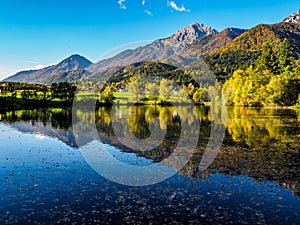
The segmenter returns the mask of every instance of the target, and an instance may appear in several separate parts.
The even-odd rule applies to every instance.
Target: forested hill
[[[256,61],[261,54],[263,47],[266,42],[269,42],[271,46],[275,53],[278,52],[280,45],[286,37],[292,47],[293,55],[297,60],[299,58],[300,50],[300,24],[282,22],[277,24],[270,25],[262,24],[255,27],[245,32],[227,45],[215,51],[205,58],[206,61],[210,66],[213,71],[220,80],[225,80],[237,69],[246,65],[247,66],[252,63]]]
[[[283,39],[285,40],[279,45],[279,49],[274,49],[272,43],[273,42],[266,42],[263,47],[262,53],[253,64],[244,69],[237,69],[230,78],[224,83],[222,92],[227,105],[249,106],[253,107],[270,106],[291,106],[296,104],[300,105],[300,71],[293,56],[293,49],[287,39]]]
[[[127,84],[133,79],[135,80],[143,78],[151,77],[151,79],[155,79],[155,77],[159,78],[167,78],[176,82],[180,85],[184,85],[188,84],[192,82],[192,78],[181,69],[174,66],[154,61],[145,62],[135,63],[127,66],[114,73],[107,82],[115,87],[122,88],[126,87]]]

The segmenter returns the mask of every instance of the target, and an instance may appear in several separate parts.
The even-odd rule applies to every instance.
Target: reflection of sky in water
[[[75,149],[67,146],[67,145],[50,137],[47,137],[38,133],[34,134],[26,133],[22,133],[18,131],[12,129],[5,125],[0,124],[1,140],[1,148],[0,155],[1,159],[6,158],[9,160],[2,161],[1,165],[7,165],[32,166],[42,162],[53,163],[69,163],[73,161],[80,160],[80,153],[75,151]]]
[[[121,223],[137,223],[141,221],[145,223],[156,221],[163,223],[195,221],[206,223],[224,223],[224,221],[231,221],[236,224],[245,221],[251,224],[257,223],[286,224],[297,224],[300,219],[300,198],[293,195],[291,191],[281,187],[277,184],[269,181],[259,182],[246,176],[229,177],[219,174],[212,174],[201,180],[195,180],[178,174],[163,182],[155,185],[144,187],[127,187],[109,181],[95,173],[87,164],[82,157],[78,149],[70,147],[58,140],[38,133],[24,133],[14,130],[9,126],[0,123],[0,160],[1,164],[0,179],[0,223],[5,224],[17,220],[22,224],[31,224],[35,220],[46,224],[59,222],[64,224],[74,222],[87,222],[97,224],[98,220],[108,222],[112,218]],[[106,144],[108,152],[121,161],[136,165],[151,165],[152,161],[138,156],[132,153],[125,153],[114,147]]]

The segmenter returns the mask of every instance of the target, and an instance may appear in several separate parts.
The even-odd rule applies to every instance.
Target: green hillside
[[[186,73],[182,70],[174,66],[167,64],[162,63],[155,61],[150,61],[146,62],[141,62],[132,64],[121,69],[111,76],[108,82],[111,86],[118,88],[124,88],[130,81],[135,80],[142,78],[149,77],[157,77],[157,79],[166,78],[174,81],[179,85],[186,85],[190,83],[194,83],[193,79]]]
[[[299,58],[300,50],[300,25],[291,23],[277,23],[279,24],[268,25],[262,24],[255,27],[247,31],[235,39],[226,46],[215,51],[205,58],[206,61],[209,65],[218,78],[223,81],[227,79],[236,69],[241,68],[245,68],[252,63],[256,61],[261,54],[264,44],[268,41],[272,46],[274,53],[278,51],[280,45],[286,37],[293,49],[293,55],[295,58]]]

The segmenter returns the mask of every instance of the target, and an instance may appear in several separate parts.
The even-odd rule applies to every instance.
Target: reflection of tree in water
[[[133,150],[128,148],[122,145],[112,133],[114,132],[112,128],[111,118],[105,122],[105,117],[109,117],[109,115],[102,113],[102,115],[98,117],[97,122],[97,127],[101,137],[102,141],[106,141],[115,146],[127,152],[133,152],[141,156],[152,159],[154,161],[158,162],[162,160],[171,154],[173,149],[175,148],[178,141],[178,137],[180,137],[180,121],[175,121],[173,113],[174,111],[171,109],[163,110],[163,107],[153,106],[134,106],[132,107],[120,107],[115,110],[113,115],[114,119],[114,127],[121,131],[121,135],[126,136],[124,132],[128,132],[128,130],[138,138],[141,139],[145,139],[151,136],[149,126],[151,121],[155,118],[160,118],[162,124],[166,123],[168,127],[160,127],[160,129],[167,129],[167,133],[166,137],[162,143],[158,147],[151,151],[142,152]],[[108,135],[110,140],[106,140]]]
[[[199,143],[194,155],[184,168],[178,173],[199,179],[217,172],[230,175],[245,175],[260,180],[269,180],[277,182],[298,194],[300,193],[299,180],[299,171],[300,159],[299,154],[300,145],[298,140],[300,136],[299,123],[300,111],[271,109],[262,109],[228,108],[227,130],[225,141],[216,159],[207,171],[201,172],[198,167],[210,134],[211,126],[211,113],[209,107],[201,107],[196,110],[191,110],[185,107],[181,108],[150,106],[135,106],[131,108],[123,107],[118,107],[113,116],[117,118],[116,123],[121,127],[129,126],[130,130],[139,138],[144,138],[150,135],[149,124],[153,118],[158,117],[166,123],[167,135],[162,144],[152,151],[141,152],[132,150],[121,144],[115,136],[112,125],[111,108],[101,108],[96,111],[96,124],[100,137],[103,141],[117,147],[125,152],[132,152],[140,156],[159,162],[170,155],[175,148],[180,137],[181,127],[181,122],[187,122],[191,127],[194,122],[193,115],[197,115],[201,122]],[[36,126],[49,125],[53,128],[47,135],[55,137],[69,144],[75,143],[70,134],[70,130],[72,122],[71,109],[37,109],[33,110],[23,110],[0,112],[0,120],[6,123],[12,123],[26,121]],[[87,126],[92,125],[95,119],[89,111],[78,110],[75,116],[83,118]],[[68,131],[64,134],[60,130]],[[180,110],[182,116],[178,116]]]
[[[167,126],[170,125],[173,121],[173,113],[176,113],[174,109],[173,111],[172,108],[168,107],[164,107],[162,108],[161,108],[159,112],[160,124],[160,128],[164,130],[165,130],[169,127]],[[177,114],[175,115],[174,116],[178,121],[177,117]]]
[[[151,151],[143,152],[135,151],[122,145],[115,136],[112,128],[111,111],[107,109],[99,109],[96,113],[97,128],[103,142],[109,143],[127,152],[133,152],[141,156],[151,159],[156,162],[158,162],[169,156],[176,147],[181,134],[181,123],[185,123],[192,127],[196,121],[195,121],[198,116],[201,124],[200,128],[199,146],[205,146],[207,143],[210,135],[211,125],[210,116],[208,115],[209,107],[201,107],[196,110],[195,108],[183,107],[176,108],[174,107],[149,106],[135,106],[130,108],[121,106],[116,108],[113,113],[114,121],[114,127],[121,131],[126,132],[129,130],[138,138],[145,139],[150,136],[149,123],[155,118],[160,118],[159,128],[167,131],[165,139],[158,147]],[[197,132],[199,135],[199,131],[195,131],[193,129],[184,132]],[[125,132],[122,136],[126,136]]]
[[[228,108],[228,116],[226,124],[228,134],[225,139],[231,139],[235,142],[243,146],[254,147],[266,147],[274,143],[282,145],[283,147],[287,146],[292,147],[296,145],[300,135],[299,126],[300,110],[256,109],[237,107],[235,108]],[[201,125],[200,127],[199,146],[205,146],[210,135],[211,125],[211,113],[209,107],[200,107],[196,110],[191,110],[187,107],[181,107],[177,108],[173,107],[145,106],[136,106],[132,107],[121,107],[117,109],[114,116],[124,118],[116,121],[122,127],[129,126],[131,132],[137,137],[143,139],[150,136],[149,123],[156,117],[160,118],[160,129],[167,129],[167,137],[173,139],[178,139],[180,136],[181,127],[180,122],[188,123],[191,127],[195,121],[195,114],[199,118]],[[37,122],[42,122],[45,126],[50,125],[56,129],[69,129],[72,125],[72,113],[71,108],[41,109],[26,110],[4,111],[0,113],[0,119],[7,123],[14,123],[20,121],[30,121],[33,126]],[[101,108],[96,111],[96,124],[99,130],[108,134],[113,135],[114,133],[111,122],[111,109],[107,108]],[[89,111],[77,111],[76,116],[85,118],[85,122],[92,124],[94,121]]]
[[[209,107],[201,107],[196,111],[191,111],[186,108],[157,107],[155,111],[154,107],[139,106],[139,109],[131,111],[121,107],[119,113],[126,117],[130,113],[129,119],[122,123],[131,123],[131,131],[142,136],[148,128],[150,122],[155,116],[159,116],[166,124],[168,131],[164,143],[152,151],[144,152],[134,151],[127,149],[111,137],[112,144],[126,152],[133,152],[138,155],[159,162],[170,155],[180,137],[180,122],[188,122],[192,127],[193,121],[192,113],[198,115],[201,123],[199,144],[192,158],[178,173],[198,179],[209,176],[209,174],[218,172],[232,176],[243,175],[251,177],[257,180],[268,180],[276,182],[291,190],[296,194],[300,193],[299,182],[299,143],[294,143],[293,148],[283,147],[282,138],[286,132],[289,139],[294,139],[295,135],[300,135],[295,130],[299,124],[295,124],[294,130],[291,130],[292,124],[297,121],[295,112],[269,109],[264,110],[237,108],[233,109],[229,109],[225,142],[213,164],[205,171],[199,171],[198,167],[200,162],[211,131],[211,113]],[[181,109],[182,115],[179,119],[177,114]],[[284,114],[284,118],[279,116]],[[120,124],[120,126],[125,126],[125,124]],[[168,166],[172,167],[172,163]]]
[[[48,116],[51,117],[51,123],[52,127],[60,129],[67,129],[71,127],[72,125],[72,113],[71,109],[64,109],[59,112],[53,112]]]
[[[0,120],[5,123],[11,124],[15,128],[23,132],[39,133],[47,136],[56,138],[63,141],[63,142],[72,147],[76,147],[77,145],[73,134],[71,128],[72,122],[71,109],[65,108],[66,109],[59,108],[43,109],[24,110],[8,111],[0,113]]]
[[[96,126],[98,130],[98,131],[106,133],[108,135],[114,135],[114,132],[112,126],[111,112],[111,108],[103,107],[96,110],[96,116],[95,120],[96,122]]]
[[[144,107],[138,106],[134,106],[136,107],[131,107],[129,113],[127,121],[130,130],[137,138],[144,139],[150,136],[151,134],[150,135],[149,125],[146,120],[146,108]]]
[[[246,146],[253,147],[269,146],[272,143],[277,142],[283,144],[287,144],[288,140],[284,138],[288,135],[290,140],[290,144],[293,144],[293,137],[291,137],[291,134],[295,134],[297,127],[291,126],[290,121],[286,121],[281,118],[282,114],[285,113],[285,117],[295,121],[296,116],[294,111],[287,110],[265,109],[252,109],[240,107],[233,108],[228,108],[228,119],[226,125],[229,133],[234,141]]]
[[[33,126],[34,126],[36,122],[41,122],[45,125],[43,126],[50,125],[54,128],[59,129],[65,129],[65,130],[69,129],[72,125],[72,118],[71,109],[67,108],[65,109],[44,109],[22,110],[16,110],[4,112],[0,113],[1,119],[3,121],[7,123],[13,123],[23,121],[30,121],[32,125]]]

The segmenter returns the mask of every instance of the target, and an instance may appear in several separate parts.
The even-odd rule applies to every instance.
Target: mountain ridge
[[[101,70],[107,69],[108,67],[121,66],[125,66],[137,62],[151,60],[160,60],[168,58],[172,55],[177,53],[182,50],[187,46],[191,44],[195,41],[209,35],[218,33],[218,31],[211,27],[205,26],[201,23],[194,23],[179,30],[174,34],[169,37],[156,40],[148,45],[142,46],[132,50],[126,50],[108,59],[101,60],[97,63],[93,64],[88,70],[92,72],[98,72]]]
[[[42,68],[43,69],[37,70],[32,70],[22,71],[15,74],[3,80],[4,81],[20,82],[37,83],[44,83],[44,81],[50,79],[51,77],[56,75],[60,73],[67,72],[75,70],[81,70],[86,68],[93,64],[93,63],[84,57],[78,54],[73,54],[67,58],[58,63],[58,64]]]
[[[236,28],[227,28],[219,33],[206,36],[201,39],[196,41],[189,46],[190,49],[195,52],[200,56],[204,56],[207,55],[215,50],[225,46],[242,34],[248,30]]]
[[[187,46],[204,37],[218,33],[218,31],[212,27],[206,26],[201,23],[194,23],[179,30],[169,37],[156,40],[153,42],[145,46],[141,46],[135,49],[128,49],[110,58],[102,60],[94,64],[82,56],[75,54],[65,59],[56,65],[43,68],[39,70],[21,71],[3,80],[6,81],[27,82],[32,83],[47,83],[51,81],[68,81],[74,79],[66,73],[72,73],[73,70],[83,70],[87,72],[84,74],[80,72],[74,74],[78,77],[82,77],[85,75],[89,75],[92,73],[100,73],[112,67],[120,67],[129,65],[136,62],[152,60],[158,60],[167,58],[179,51],[183,50]],[[73,57],[86,60],[89,63],[83,63],[85,66],[79,66],[73,65],[72,60]],[[58,78],[62,76],[62,80]]]
[[[298,19],[300,19],[300,10],[288,17],[282,22],[274,24],[260,24],[248,30],[233,28],[228,28],[220,32],[211,27],[203,25],[202,23],[193,23],[186,27],[179,30],[169,37],[158,39],[149,44],[133,49],[128,49],[110,58],[102,60],[94,64],[82,56],[75,54],[55,65],[36,70],[22,71],[4,80],[9,81],[38,83],[43,83],[67,81],[76,81],[83,78],[88,81],[89,76],[95,81],[100,76],[111,75],[119,69],[137,62],[141,62],[155,60],[176,65],[180,64],[184,66],[190,63],[188,52],[192,52],[198,58],[204,58],[216,75],[222,79],[227,79],[230,74],[241,66],[254,62],[261,53],[262,48],[265,42],[271,42],[275,52],[283,39],[287,38],[294,50],[294,57],[299,58],[300,52],[300,26]]]

